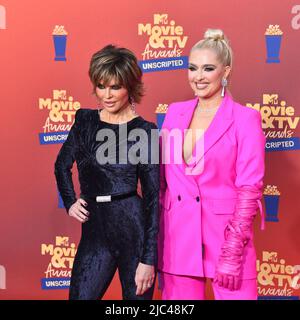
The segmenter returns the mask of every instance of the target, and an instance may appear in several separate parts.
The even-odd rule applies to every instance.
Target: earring
[[[228,84],[228,82],[226,78],[223,78],[221,84],[222,84],[222,88],[221,97],[224,97],[225,95],[225,88]]]
[[[137,115],[136,109],[136,105],[133,98],[131,96],[129,99],[130,107],[134,115]]]

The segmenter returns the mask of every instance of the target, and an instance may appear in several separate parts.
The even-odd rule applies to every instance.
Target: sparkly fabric
[[[137,190],[138,179],[140,179],[142,196],[137,195],[109,202],[98,203],[85,199],[88,204],[87,209],[90,213],[89,220],[82,224],[82,234],[74,262],[70,288],[70,299],[94,299],[101,298],[109,285],[116,270],[118,269],[122,287],[123,299],[152,299],[153,286],[142,296],[135,296],[136,287],[134,279],[137,266],[139,262],[156,266],[157,260],[158,206],[159,199],[159,165],[150,163],[151,130],[154,129],[158,136],[157,128],[154,124],[139,117],[133,119],[126,124],[128,135],[132,129],[144,129],[148,137],[148,155],[149,164],[143,164],[121,163],[118,150],[121,139],[119,139],[119,130],[123,125],[111,124],[101,121],[96,110],[81,109],[76,112],[75,122],[69,134],[58,155],[55,165],[55,173],[58,187],[67,211],[76,200],[71,170],[75,160],[77,164],[81,191],[81,197],[99,195],[122,194]],[[99,164],[96,158],[97,149],[108,140],[97,142],[96,137],[99,129],[112,129],[116,135],[117,147],[114,154],[117,164]],[[136,141],[129,141],[127,135],[127,152]]]

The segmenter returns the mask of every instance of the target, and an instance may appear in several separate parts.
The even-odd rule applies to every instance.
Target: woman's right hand
[[[87,221],[88,221],[89,212],[85,209],[85,206],[87,206],[87,203],[82,199],[80,198],[69,208],[68,215],[76,219],[80,222],[83,223]]]

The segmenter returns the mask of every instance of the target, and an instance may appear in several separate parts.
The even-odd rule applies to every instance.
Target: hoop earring
[[[225,88],[228,84],[228,82],[226,78],[223,78],[221,84],[222,84],[222,88],[221,97],[224,97],[225,95]]]

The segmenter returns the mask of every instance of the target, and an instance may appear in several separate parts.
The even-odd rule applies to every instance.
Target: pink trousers
[[[206,278],[198,277],[181,276],[160,272],[160,284],[162,291],[162,300],[205,300],[205,288]],[[217,284],[212,282],[212,284],[215,300],[257,300],[257,283],[256,279],[251,279],[249,280],[243,280],[240,289],[232,291],[228,289],[221,287]]]

